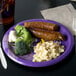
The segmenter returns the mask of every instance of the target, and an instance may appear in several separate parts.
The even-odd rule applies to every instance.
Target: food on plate
[[[30,52],[30,46],[26,44],[26,43],[23,39],[19,38],[18,38],[15,43],[15,47],[14,52],[16,55],[22,55],[26,54]],[[31,49],[32,49],[32,48],[31,47]]]
[[[31,29],[31,31],[37,38],[41,38],[45,40],[64,40],[64,37],[60,32],[52,31],[49,32],[44,30],[38,29]]]
[[[51,23],[43,22],[24,22],[24,25],[16,25],[14,28],[14,30],[11,30],[9,33],[9,37],[8,41],[9,43],[13,42],[14,44],[14,50],[13,50],[16,55],[20,56],[25,55],[33,51],[35,54],[33,56],[33,60],[31,61],[36,62],[48,61],[56,58],[61,55],[62,52],[63,54],[64,50],[64,46],[60,44],[61,42],[61,41],[65,40],[64,35],[61,33],[57,31],[59,27],[55,24]],[[35,40],[38,40],[36,43]],[[41,42],[40,40],[41,38]]]
[[[33,40],[33,38],[31,34],[24,26],[18,25],[15,27],[15,29],[17,37],[23,39],[26,43],[28,46]]]
[[[48,61],[56,58],[59,56],[60,56],[60,54],[64,52],[64,46],[60,44],[60,42],[49,41],[45,41],[42,39],[39,43],[38,42],[36,46],[34,46],[34,52],[35,54],[33,56],[33,60],[31,61],[36,62]]]
[[[11,41],[12,37],[16,39],[14,40],[15,41],[14,44],[15,46],[14,47],[15,47],[14,53],[17,55],[23,55],[28,53],[30,49],[33,49],[31,48],[31,45],[33,41],[33,38],[32,35],[30,33],[24,26],[18,25],[15,27],[15,30],[13,32],[14,32],[14,34],[12,33],[12,37],[10,37],[11,35],[9,34],[9,42],[13,42]],[[10,32],[12,32],[10,31]],[[14,35],[15,34],[15,35]]]
[[[17,38],[16,33],[14,30],[11,30],[9,33],[8,42],[15,42]]]
[[[51,31],[55,31],[59,29],[58,28],[57,24],[50,23],[44,22],[25,22],[24,25],[26,28],[35,28],[47,30]]]

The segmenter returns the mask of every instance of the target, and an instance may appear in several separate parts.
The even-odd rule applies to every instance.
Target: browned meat
[[[58,26],[56,24],[44,22],[25,22],[24,25],[26,28],[35,28],[47,30],[51,31],[55,31],[58,30]]]
[[[33,33],[33,35],[37,37],[37,38],[41,38],[45,40],[64,40],[64,36],[59,32],[52,31],[50,32],[44,30],[38,29],[33,29],[29,30]]]

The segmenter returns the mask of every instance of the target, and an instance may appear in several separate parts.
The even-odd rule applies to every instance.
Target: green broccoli
[[[26,44],[30,44],[33,40],[33,38],[28,30],[23,26],[17,25],[15,28],[16,32],[18,37],[22,38],[26,43]]]
[[[22,55],[26,54],[30,52],[30,48],[25,42],[23,39],[18,38],[15,43],[15,50],[14,51],[16,55]]]
[[[15,44],[15,54],[18,55],[22,55],[28,53],[30,49],[31,45],[32,41],[33,43],[33,38],[29,31],[23,26],[19,25],[18,24],[15,28],[16,34],[17,34],[17,38]]]

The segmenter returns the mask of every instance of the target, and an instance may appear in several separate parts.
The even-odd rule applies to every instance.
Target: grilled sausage
[[[45,40],[64,40],[64,36],[59,32],[52,31],[50,32],[44,30],[38,29],[33,29],[29,30],[33,33],[33,35],[37,37],[37,38],[41,38]]]
[[[58,26],[56,24],[44,22],[25,22],[24,25],[26,28],[35,28],[47,30],[51,31],[55,31],[58,30]]]

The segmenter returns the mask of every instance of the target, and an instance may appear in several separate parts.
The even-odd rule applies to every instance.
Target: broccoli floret
[[[31,43],[33,40],[33,38],[28,30],[23,26],[17,25],[15,28],[18,38],[19,37],[23,38],[23,39],[26,43],[27,45]]]
[[[23,55],[28,53],[29,51],[30,53],[30,49],[33,49],[31,47],[31,43],[33,42],[33,38],[29,31],[23,26],[19,25],[18,24],[15,28],[16,34],[17,34],[17,38],[15,42],[15,51],[14,51],[16,55]]]
[[[14,53],[17,55],[22,55],[26,54],[30,52],[30,48],[23,39],[18,38],[15,43],[15,48]]]

